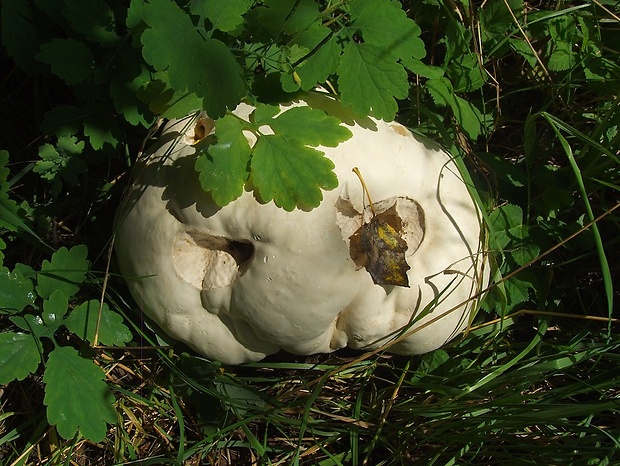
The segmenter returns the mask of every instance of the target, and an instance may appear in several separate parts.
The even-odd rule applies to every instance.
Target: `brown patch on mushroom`
[[[194,145],[198,143],[213,132],[214,128],[214,121],[207,117],[200,117],[197,122],[193,129],[193,135],[188,135],[188,138],[191,145]]]
[[[406,128],[401,125],[397,124],[391,124],[390,126],[393,131],[398,134],[402,136],[407,137],[411,134],[410,133]]]

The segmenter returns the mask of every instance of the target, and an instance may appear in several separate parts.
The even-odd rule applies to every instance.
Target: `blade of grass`
[[[563,148],[571,166],[583,199],[587,212],[590,221],[594,220],[595,216],[591,205],[589,199],[580,170],[569,143],[560,131],[560,127],[566,131],[574,134],[569,126],[558,120],[557,118],[546,112],[540,113],[548,122],[554,131]],[[597,225],[594,223],[591,228],[600,262],[601,270],[608,306],[608,316],[611,318],[613,314],[613,284],[610,270],[601,236]],[[611,335],[611,322],[608,325],[608,335]]]
[[[546,332],[548,325],[547,320],[541,320],[539,327],[535,336],[526,347],[515,357],[508,362],[500,366],[488,374],[472,385],[466,388],[455,398],[459,399],[474,392],[510,369],[518,363],[532,351],[542,340]]]

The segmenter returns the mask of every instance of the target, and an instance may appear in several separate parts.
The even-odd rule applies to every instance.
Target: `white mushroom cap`
[[[190,119],[169,122],[160,139],[161,144],[145,164],[121,212],[115,241],[119,266],[139,307],[173,338],[181,340],[205,356],[231,364],[257,360],[282,349],[297,354],[328,352],[347,346],[359,349],[373,349],[386,343],[428,307],[428,314],[413,324],[412,329],[452,308],[456,310],[388,348],[391,353],[416,354],[436,349],[463,331],[474,304],[465,302],[482,287],[481,228],[477,209],[451,158],[432,144],[418,140],[402,125],[369,119],[355,121],[340,104],[325,97],[309,97],[310,104],[340,117],[354,136],[334,148],[319,147],[334,164],[340,187],[324,193],[324,201],[315,210],[287,212],[271,203],[261,204],[250,191],[220,209],[201,188],[195,168],[195,149],[185,136],[194,130]],[[356,266],[349,251],[349,237],[369,215],[363,190],[352,168],[359,167],[378,210],[396,203],[408,246],[407,254],[409,287],[375,285],[366,269]],[[253,109],[243,103],[235,112],[246,117]]]

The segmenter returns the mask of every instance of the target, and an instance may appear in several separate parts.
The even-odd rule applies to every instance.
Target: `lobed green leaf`
[[[27,376],[36,371],[41,361],[40,349],[36,339],[33,335],[21,333],[5,332],[0,333],[0,385],[6,384],[14,380],[22,380]]]
[[[415,63],[414,59],[422,59],[426,54],[424,43],[419,37],[421,32],[420,28],[414,21],[409,18],[398,2],[394,2],[390,0],[357,0],[348,4],[349,11],[353,19],[350,28],[361,34],[364,43],[377,47],[396,60],[400,60],[405,66],[410,67]]]
[[[148,84],[152,77],[145,63],[143,63],[140,51],[129,47],[122,47],[115,56],[114,65],[118,71],[111,76],[110,87],[110,97],[115,110],[123,115],[126,121],[135,126],[140,124],[144,127],[150,127],[152,123],[153,118],[148,111],[146,105],[140,98],[142,88]]]
[[[196,161],[195,167],[198,172],[201,185],[204,190],[211,193],[213,200],[220,206],[226,205],[243,194],[243,188],[249,176],[249,164],[251,149],[246,138],[243,133],[243,124],[235,117],[230,114],[216,121],[216,133],[217,142],[207,147],[207,153],[202,153]]]
[[[105,106],[90,114],[84,121],[84,135],[89,138],[90,143],[93,149],[97,150],[101,150],[104,146],[108,144],[112,147],[118,147],[121,137],[116,121],[117,117],[114,114],[113,108]]]
[[[41,316],[29,314],[24,315],[26,316],[12,316],[8,319],[21,329],[27,331],[36,336],[38,340],[45,338],[54,339],[54,332],[58,329],[58,325],[48,326],[46,325]]]
[[[65,7],[63,11],[65,18],[70,22],[73,29],[83,34],[88,39],[98,44],[105,46],[114,46],[120,39],[116,33],[114,14],[108,3],[103,0],[89,0],[87,8],[82,0],[64,0]]]
[[[99,319],[100,302],[97,300],[91,300],[81,304],[75,308],[63,322],[68,329],[82,339],[93,343],[99,320],[99,326],[98,341],[102,344],[110,346],[112,345],[119,346],[123,345],[132,340],[132,334],[128,327],[124,324],[122,316],[111,310],[107,304],[103,303],[101,310],[101,318]]]
[[[255,185],[261,199],[266,202],[273,200],[277,206],[281,207],[288,211],[292,211],[297,207],[304,209],[310,209],[318,206],[322,199],[321,189],[334,189],[338,184],[337,178],[333,170],[335,165],[319,151],[305,146],[297,141],[290,141],[279,135],[262,135],[255,145],[251,162],[253,184]]]
[[[339,75],[338,82],[343,104],[350,107],[359,115],[371,114],[377,118],[389,121],[394,120],[398,107],[395,98],[403,99],[407,96],[408,88],[407,74],[403,66],[386,58],[381,49],[365,44],[350,43],[345,46],[338,70]]]
[[[224,32],[229,32],[233,31],[244,22],[243,16],[248,10],[251,4],[250,0],[237,0],[215,1],[206,2],[201,0],[192,0],[191,5],[192,13],[208,19],[214,28]]]
[[[38,60],[46,64],[50,65],[52,72],[61,79],[68,85],[72,85],[80,83],[86,80],[91,76],[94,65],[94,61],[91,50],[84,44],[73,39],[55,39],[41,45],[40,52],[35,56]]]
[[[33,12],[30,7],[30,3],[22,0],[3,0],[0,4],[0,18],[2,42],[7,52],[15,61],[20,66],[26,70],[30,71],[34,69],[36,62],[34,57],[38,50],[39,45],[39,41],[37,37],[35,23],[33,21]]]
[[[55,290],[59,290],[63,292],[66,297],[71,297],[79,290],[79,286],[84,280],[89,267],[89,261],[86,259],[87,255],[87,247],[84,245],[78,245],[69,249],[63,247],[53,254],[51,261],[43,261],[37,280],[36,292],[44,299],[49,298]]]
[[[92,360],[82,358],[75,349],[68,347],[57,347],[49,355],[43,380],[45,384],[45,392],[44,403],[47,407],[47,416],[49,423],[56,426],[59,434],[66,439],[72,438],[78,431],[85,438],[94,442],[98,442],[104,439],[107,431],[107,423],[115,423],[117,418],[114,406],[115,399],[107,384],[103,381],[105,374],[102,369],[94,364]]]
[[[295,43],[307,48],[310,52],[304,59],[295,69],[300,81],[298,85],[304,90],[308,91],[312,89],[318,84],[327,81],[329,77],[336,72],[340,56],[341,48],[336,39],[329,28],[322,26],[317,26],[303,31],[295,37]],[[283,75],[281,79],[293,80],[292,75]]]
[[[25,224],[22,217],[17,213],[21,210],[16,202],[9,197],[10,186],[8,179],[11,170],[5,166],[9,163],[9,152],[5,150],[0,150],[0,227],[13,232],[21,230],[19,228],[29,229]],[[0,266],[2,266],[4,254],[0,253]],[[6,245],[3,240],[4,247],[0,249],[4,249]],[[3,305],[0,302],[0,307]]]
[[[454,92],[451,82],[447,78],[440,76],[441,77],[430,79],[425,84],[426,89],[430,94],[436,105],[441,106],[445,106],[450,105],[453,100]]]
[[[458,124],[467,134],[472,140],[476,140],[481,133],[483,116],[479,110],[469,101],[454,94],[452,101],[450,103],[453,113]]]
[[[41,159],[36,162],[33,171],[48,181],[53,181],[57,176],[61,176],[67,183],[76,186],[79,182],[79,175],[85,171],[86,167],[85,162],[78,157],[82,152],[85,145],[84,141],[79,141],[76,137],[68,135],[63,135],[58,138],[56,145],[46,144],[39,147],[39,155]]]
[[[263,125],[270,125],[275,117],[280,113],[280,107],[276,105],[268,105],[262,104],[258,105],[252,114],[253,120],[256,126],[259,127]]]
[[[83,115],[79,108],[74,105],[58,105],[47,111],[41,124],[41,129],[44,133],[58,137],[65,136],[74,135],[82,128]]]
[[[511,204],[507,204],[493,211],[489,216],[489,221],[490,235],[489,239],[491,248],[497,250],[507,250],[511,258],[519,265],[523,265],[535,258],[540,252],[540,248],[535,242],[530,239],[528,226],[523,224],[523,212],[520,206]]]
[[[173,89],[169,82],[169,77],[167,71],[155,73],[153,80],[142,86],[138,92],[138,97],[149,106],[149,110],[162,118],[182,118],[195,111],[204,108],[204,99],[200,98],[196,94],[185,91],[181,92]]]
[[[174,2],[167,0],[152,0],[143,8],[142,15],[148,27],[141,36],[143,58],[158,71],[168,71],[170,85],[175,91],[193,93],[204,100],[204,107],[212,118],[222,117],[228,109],[235,108],[246,92],[241,70],[227,46],[218,40],[203,37],[188,15]]]
[[[33,305],[35,301],[34,288],[32,281],[22,275],[19,271],[15,270],[12,272],[8,269],[4,267],[0,269],[0,312],[6,312],[15,313],[20,312],[29,306]]]
[[[48,299],[44,300],[42,318],[45,325],[51,329],[55,329],[60,326],[60,322],[67,312],[68,310],[68,299],[62,290],[55,290]]]
[[[322,145],[329,147],[336,147],[339,143],[352,137],[351,131],[342,125],[339,119],[328,115],[321,110],[305,106],[290,108],[272,120],[270,124],[275,133],[280,135],[287,140],[298,141],[307,145],[314,146]]]
[[[472,92],[481,88],[486,83],[486,75],[479,65],[478,57],[473,53],[469,53],[463,55],[457,59],[451,60],[446,72],[450,78],[454,88],[454,92],[458,93],[467,92]]]
[[[319,12],[319,6],[317,2],[313,0],[266,0],[262,2],[261,7],[256,9],[256,23],[261,26],[256,29],[262,29],[271,35],[287,34],[293,35],[310,28],[317,23],[320,17]]]

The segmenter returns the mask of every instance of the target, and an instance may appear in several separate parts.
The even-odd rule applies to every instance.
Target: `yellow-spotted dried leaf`
[[[375,284],[382,285],[394,285],[409,287],[407,272],[410,268],[406,261],[405,255],[408,245],[402,237],[402,223],[394,205],[382,213],[374,215],[368,223],[364,223],[350,238],[350,254],[355,263],[361,267],[365,267],[370,274]]]

